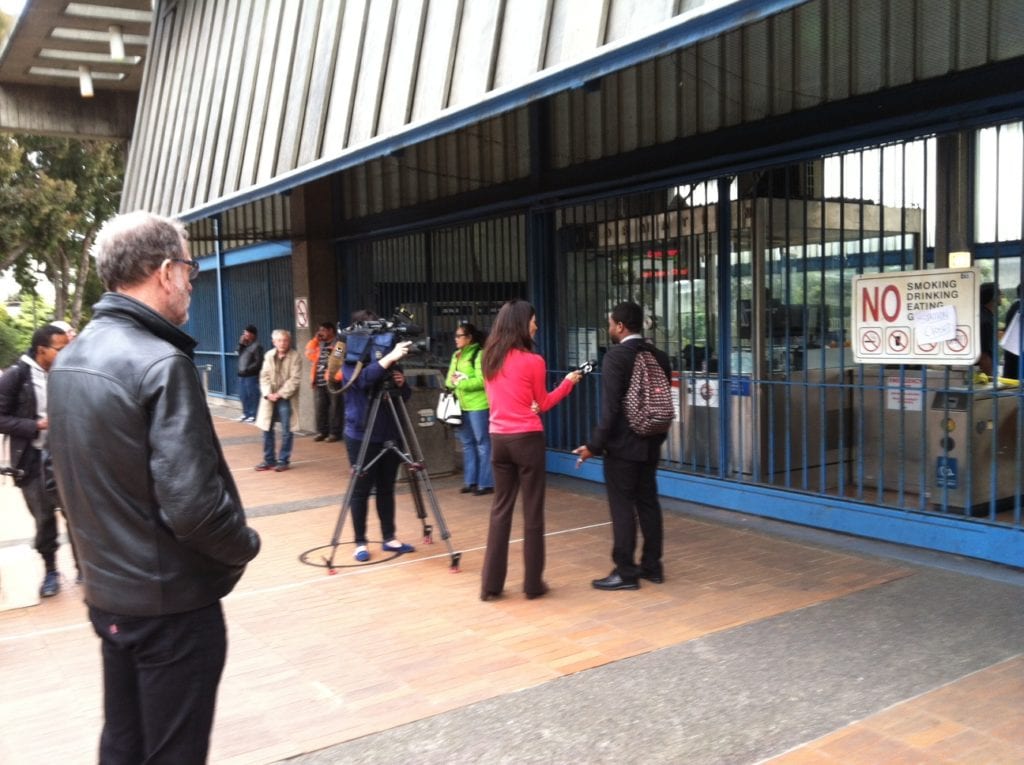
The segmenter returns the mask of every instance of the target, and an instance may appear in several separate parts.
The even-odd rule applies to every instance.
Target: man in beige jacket
[[[264,433],[264,460],[255,467],[257,471],[273,470],[283,472],[289,468],[293,439],[291,428],[292,419],[298,417],[298,404],[301,375],[301,357],[291,346],[291,335],[286,329],[275,329],[272,334],[274,349],[266,353],[260,375],[260,387],[261,399],[256,424]],[[275,457],[274,421],[280,422],[282,433],[281,448]]]

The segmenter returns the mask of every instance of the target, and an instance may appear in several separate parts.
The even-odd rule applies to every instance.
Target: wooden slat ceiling
[[[152,18],[152,0],[89,0],[85,3],[66,0],[28,0],[18,22],[0,56],[0,84],[19,84],[79,89],[79,66],[89,66],[94,90],[139,91]],[[125,43],[125,60],[117,61],[111,58],[110,37],[112,24],[121,27]]]

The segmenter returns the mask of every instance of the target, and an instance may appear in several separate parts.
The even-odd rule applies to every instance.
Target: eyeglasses
[[[194,259],[190,260],[179,258],[168,258],[168,261],[176,263],[180,263],[188,266],[189,270],[189,280],[191,281],[196,279],[200,270],[200,263]]]
[[[454,336],[456,338],[463,338],[469,336],[463,333],[455,333]]]

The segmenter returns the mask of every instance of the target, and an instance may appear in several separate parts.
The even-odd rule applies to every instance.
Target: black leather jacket
[[[247,524],[238,492],[220,448],[192,356],[195,341],[144,304],[125,295],[107,292],[94,307],[94,320],[58,357],[48,378],[48,411],[54,468],[84,574],[86,603],[117,615],[152,616],[184,612],[209,605],[230,592],[259,548],[259,536]]]
[[[263,347],[255,340],[247,345],[239,344],[238,349],[238,377],[258,376],[260,372],[264,355]]]

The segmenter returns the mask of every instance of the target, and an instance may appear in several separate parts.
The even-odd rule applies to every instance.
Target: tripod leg
[[[445,541],[451,560],[450,570],[454,573],[460,571],[461,552],[455,551],[450,540],[451,536],[430,481],[429,476],[425,463],[422,459],[422,452],[416,437],[410,417],[404,405],[396,408],[392,402],[392,411],[398,423],[404,449],[421,458],[417,463],[407,459],[409,472],[414,481],[413,500],[422,503],[422,496],[419,491],[420,483],[426,490],[426,494],[437,525],[441,533],[441,538]],[[414,446],[415,451],[410,450],[410,445]],[[428,527],[424,524],[425,532]]]
[[[405,475],[405,479],[410,489],[410,493],[413,498],[417,518],[421,521],[424,544],[432,544],[432,527],[426,522],[427,516],[425,505],[421,493],[417,476],[419,470],[412,467],[408,464],[404,464]]]
[[[379,410],[382,392],[378,392],[375,396],[371,404],[363,439],[361,443],[356,463],[351,466],[351,473],[348,486],[344,496],[331,540],[331,556],[325,560],[329,574],[335,573],[334,562],[342,530],[348,514],[357,479],[364,469],[364,463],[369,446],[370,439]]]

